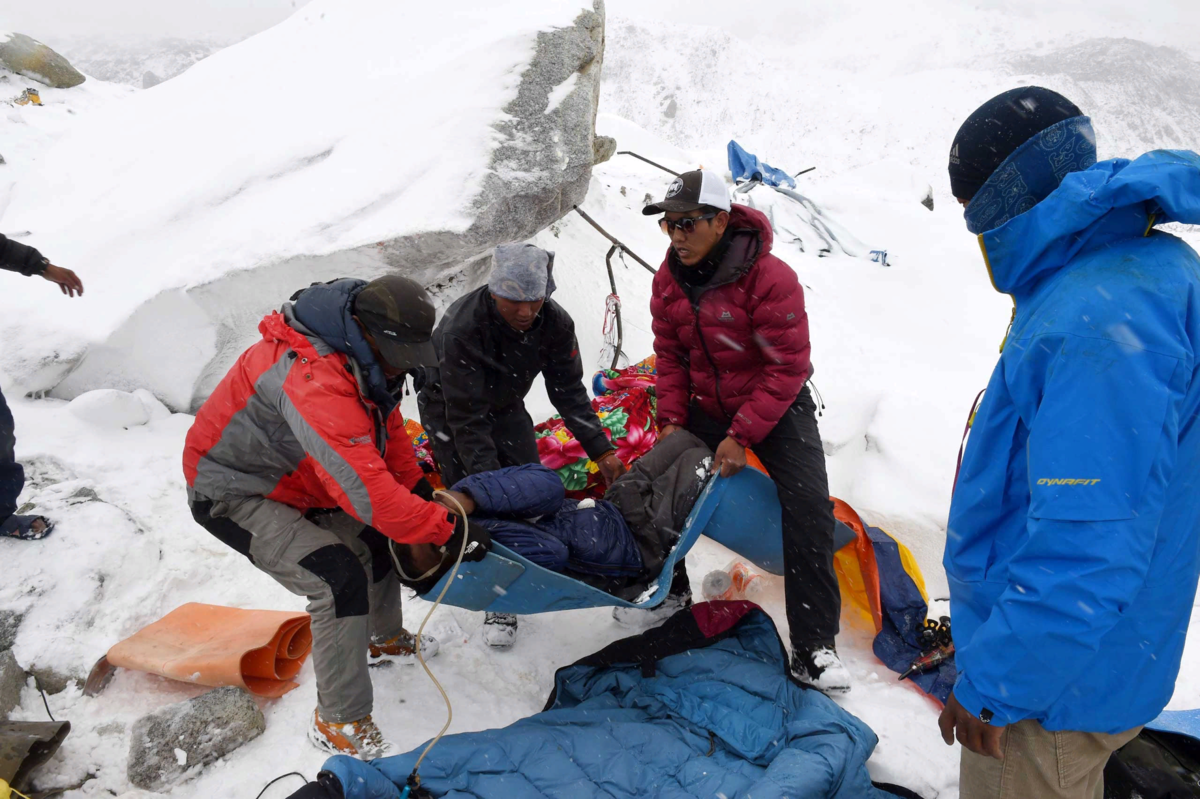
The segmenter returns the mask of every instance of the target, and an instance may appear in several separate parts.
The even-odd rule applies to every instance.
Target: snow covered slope
[[[24,177],[34,175],[41,166],[45,152],[54,142],[77,124],[108,104],[133,94],[132,89],[91,79],[70,89],[57,89],[45,86],[0,67],[0,154],[5,162],[0,165],[0,221],[9,202],[14,185]],[[13,100],[29,87],[38,89],[42,106],[16,104]],[[3,223],[3,230],[8,236],[22,231],[18,228]]]
[[[58,43],[59,50],[78,68],[89,75],[102,80],[143,88],[146,72],[153,73],[161,82],[175,77],[200,61],[235,42],[221,39],[187,39],[175,37],[157,38],[120,38],[98,36],[68,38]]]
[[[511,0],[490,4],[484,13],[461,14],[451,4],[404,5],[374,0],[313,3],[272,29],[208,58],[168,84],[111,106],[77,126],[54,147],[35,176],[20,183],[0,223],[7,229],[32,231],[27,241],[82,275],[90,297],[67,314],[27,283],[4,295],[0,313],[21,308],[29,324],[18,335],[21,362],[5,361],[5,369],[31,389],[48,389],[78,365],[59,393],[69,396],[97,386],[148,387],[175,408],[190,408],[205,365],[221,372],[245,342],[242,323],[308,283],[353,273],[369,277],[393,267],[429,283],[500,241],[531,235],[584,196],[591,160],[604,22],[591,1]],[[167,328],[166,334],[149,332],[147,324]],[[187,289],[206,285],[194,298]]]

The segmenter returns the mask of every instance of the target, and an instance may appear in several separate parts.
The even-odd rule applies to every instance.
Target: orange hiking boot
[[[353,756],[365,761],[371,760],[391,754],[394,746],[386,740],[370,715],[358,721],[345,723],[328,722],[322,719],[318,708],[314,713],[314,720],[309,732],[309,739],[318,748],[331,754],[339,754]]]
[[[403,630],[400,635],[382,642],[372,641],[369,645],[369,665],[374,666],[390,662],[395,662],[408,665],[416,663],[415,650],[415,635]],[[438,640],[428,635],[423,635],[421,639],[421,654],[424,659],[428,660],[436,656],[440,648]]]

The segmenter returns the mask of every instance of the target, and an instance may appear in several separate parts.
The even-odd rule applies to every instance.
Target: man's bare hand
[[[434,497],[437,502],[451,511],[457,514],[460,512],[459,507],[450,498],[457,501],[466,515],[470,515],[476,510],[476,504],[470,496],[461,492],[447,490],[443,492],[435,493]]]
[[[43,278],[59,286],[62,292],[71,297],[82,296],[83,292],[82,282],[73,271],[49,263],[42,274]]]
[[[664,438],[682,429],[679,425],[668,424],[662,427],[659,432],[659,439]]]
[[[746,449],[732,437],[726,437],[717,448],[714,459],[712,470],[715,474],[718,470],[722,477],[730,477],[741,471],[747,464]]]
[[[988,724],[968,712],[951,693],[938,720],[944,742],[952,746],[955,739],[968,750],[976,754],[1003,760],[1003,752],[1001,743],[1006,727]]]
[[[626,472],[626,467],[617,456],[615,452],[609,452],[600,458],[597,464],[601,475],[606,485],[610,485]]]

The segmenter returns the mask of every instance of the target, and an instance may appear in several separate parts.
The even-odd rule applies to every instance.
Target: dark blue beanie
[[[960,200],[971,200],[1000,165],[1022,145],[1041,132],[1065,120],[1082,116],[1082,111],[1068,99],[1057,93],[1041,87],[1022,87],[1005,92],[991,99],[970,115],[957,132],[950,152],[949,171],[952,193]]]

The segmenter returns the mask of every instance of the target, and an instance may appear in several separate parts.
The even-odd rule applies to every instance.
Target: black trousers
[[[489,416],[492,426],[492,443],[496,447],[501,468],[540,462],[533,422],[522,402],[505,408],[495,409]],[[443,484],[448,488],[468,476],[445,420],[435,412],[423,409],[422,424],[427,430],[432,451],[440,471]]]
[[[768,436],[752,448],[775,482],[782,510],[786,610],[793,648],[809,649],[834,643],[840,620],[840,593],[834,566],[834,525],[833,504],[830,500],[824,454],[818,429],[815,405],[807,385]],[[726,435],[728,425],[707,415],[694,404],[690,408],[688,429],[715,451]]]
[[[24,486],[24,469],[15,459],[15,425],[13,417],[1,391],[0,394],[0,523],[14,514],[17,508],[17,500]]]

